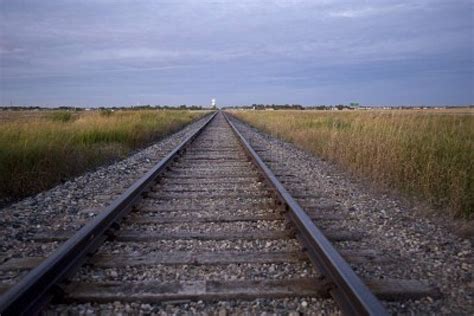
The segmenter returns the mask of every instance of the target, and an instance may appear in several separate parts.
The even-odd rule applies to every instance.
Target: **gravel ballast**
[[[125,159],[107,166],[100,167],[96,170],[70,180],[49,190],[0,209],[0,258],[3,262],[7,258],[39,255],[44,256],[55,250],[60,243],[51,243],[40,246],[30,241],[31,236],[48,231],[76,231],[107,206],[111,201],[119,196],[127,188],[147,172],[188,136],[205,123],[206,117],[190,124],[179,131],[146,148],[135,153]]]
[[[419,280],[439,288],[442,294],[441,298],[426,297],[421,299],[384,303],[390,312],[401,314],[474,314],[473,300],[474,296],[472,240],[460,238],[435,220],[414,211],[403,200],[379,193],[329,163],[312,156],[294,146],[264,134],[238,121],[237,126],[278,177],[302,205],[311,205],[320,211],[341,216],[341,220],[326,220],[319,222],[322,229],[361,232],[366,236],[360,241],[347,241],[335,243],[336,248],[342,250],[372,250],[391,259],[382,263],[375,261],[351,264],[357,273],[366,278],[386,278]],[[16,257],[47,256],[59,246],[60,242],[34,243],[30,239],[37,234],[54,231],[76,231],[152,167],[205,120],[201,120],[190,125],[181,131],[135,154],[124,160],[83,175],[47,191],[14,204],[1,210],[0,228],[1,248],[0,262]],[[214,315],[241,314],[329,315],[340,314],[333,300],[300,297],[298,298],[210,301],[185,301],[150,304],[116,302],[105,304],[91,303],[51,304],[46,313],[114,315],[112,314],[191,314]],[[178,218],[182,215],[217,215],[220,209],[236,209],[235,214],[265,214],[273,199],[259,195],[265,193],[264,184],[256,181],[244,190],[235,190],[244,194],[253,193],[243,199],[233,197],[226,200],[219,195],[229,192],[234,186],[215,191],[213,185],[207,187],[216,197],[203,199],[199,189],[212,181],[216,171],[203,162],[189,175],[206,177],[186,199],[186,187],[181,188],[180,182],[187,181],[186,163],[178,163],[155,189],[139,206],[145,213],[132,212],[131,216],[159,214]],[[223,264],[209,267],[188,265],[174,266],[160,265],[120,267],[101,269],[85,265],[74,278],[78,281],[98,280],[121,281],[176,280],[183,281],[191,279],[254,279],[298,277],[306,278],[317,274],[307,262],[295,264]],[[106,241],[100,249],[100,254],[146,256],[152,252],[181,251],[295,251],[303,249],[296,239],[260,240],[157,240],[150,243]],[[283,220],[268,220],[242,221],[215,223],[200,222],[159,224],[155,223],[124,223],[123,228],[168,233],[178,231],[218,232],[235,231],[253,232],[263,230],[286,230]],[[254,177],[254,171],[245,171],[233,163],[226,163],[221,171],[233,181],[248,181],[248,177]],[[14,272],[0,272],[0,284],[14,284],[28,271]],[[171,187],[163,184],[174,181],[178,183]],[[277,210],[270,209],[267,213],[274,214]],[[180,178],[172,176],[179,171]],[[159,191],[162,186],[169,191]]]
[[[195,301],[164,302],[160,304],[151,304],[129,303],[116,302],[107,304],[88,304],[66,305],[52,305],[47,315],[54,315],[58,314],[63,315],[93,315],[97,314],[104,315],[205,315],[219,316],[236,315],[286,315],[290,316],[309,315],[340,315],[339,310],[332,300],[324,300],[307,297],[301,298],[267,299],[260,299],[249,301],[234,300],[213,302]]]
[[[74,276],[72,281],[82,282],[72,287],[71,292],[81,304],[49,305],[48,311],[92,313],[171,314],[259,314],[263,312],[297,315],[301,312],[318,313],[337,310],[332,300],[324,299],[294,298],[280,299],[284,294],[290,297],[307,294],[292,289],[292,279],[303,280],[319,275],[304,257],[301,245],[284,233],[286,229],[283,218],[274,219],[278,211],[268,206],[275,203],[259,179],[255,168],[250,165],[221,113],[180,158],[163,175],[165,185],[158,185],[146,195],[128,220],[122,222],[120,229],[141,232],[139,236],[180,236],[174,240],[137,239],[122,243],[117,240],[108,241],[99,250],[97,255]],[[200,213],[233,216],[244,213],[247,209],[249,215],[260,214],[268,216],[263,221],[257,218],[246,220],[236,217],[230,222],[214,219],[208,222],[193,221]],[[148,222],[144,214],[151,214],[164,217],[170,216],[182,220],[169,223]],[[111,304],[90,304],[91,294],[99,288],[104,288],[106,293],[93,301],[104,302],[101,298],[107,297]],[[297,256],[284,254],[277,259],[276,255],[285,249],[298,252]],[[266,240],[264,232],[270,232],[274,239]],[[271,280],[279,282],[275,287],[266,285]],[[185,185],[168,185],[169,183],[186,181]],[[186,232],[192,232],[200,237],[186,237]],[[82,296],[80,288],[93,291]],[[110,289],[111,284],[118,284],[122,289]],[[133,300],[151,304],[124,303]],[[149,283],[154,281],[162,287],[158,289]],[[109,254],[101,264],[99,256]],[[270,299],[254,299],[265,296]],[[184,261],[175,258],[189,258]]]
[[[276,174],[280,180],[292,179],[285,187],[293,194],[301,192],[317,195],[321,204],[321,208],[331,210],[323,206],[329,204],[339,214],[343,214],[345,220],[337,221],[340,230],[361,230],[369,236],[356,243],[350,242],[336,244],[339,249],[371,249],[391,257],[391,263],[352,264],[355,271],[362,276],[376,278],[396,278],[421,280],[440,289],[442,297],[438,299],[428,298],[387,304],[391,312],[406,314],[441,314],[470,315],[474,314],[474,283],[473,279],[474,259],[472,248],[472,239],[460,237],[440,222],[451,222],[450,217],[441,218],[422,213],[405,201],[388,194],[382,193],[334,165],[305,152],[292,144],[287,143],[266,134],[238,120],[234,120],[238,128]]]

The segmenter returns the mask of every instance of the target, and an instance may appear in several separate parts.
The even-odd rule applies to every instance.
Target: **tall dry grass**
[[[450,210],[454,215],[472,217],[474,213],[474,110],[456,110],[442,111],[438,110],[420,111],[372,110],[372,111],[235,111],[234,115],[256,127],[275,136],[291,142],[312,153],[338,163],[350,171],[367,177],[375,182],[429,202],[436,207]]]
[[[177,130],[204,114],[203,112],[176,110],[143,110],[139,111],[119,111],[115,112],[107,111],[80,112],[58,111],[18,113],[0,112],[0,144],[0,198],[4,199],[21,197],[44,190],[66,179],[111,160],[123,157],[133,149],[140,147]]]

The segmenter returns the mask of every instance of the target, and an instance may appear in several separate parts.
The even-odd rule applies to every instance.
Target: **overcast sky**
[[[450,0],[363,1],[309,0],[218,0],[80,1],[57,0],[9,1],[0,0],[0,57],[1,103],[33,105],[80,105],[85,106],[143,104],[208,104],[213,96],[220,105],[263,103],[333,104],[355,102],[372,105],[425,104],[474,104],[474,72],[474,1]]]

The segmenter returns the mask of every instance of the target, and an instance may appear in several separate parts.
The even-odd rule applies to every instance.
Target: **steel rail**
[[[204,129],[218,113],[214,112],[210,115],[202,126],[183,141],[170,153],[115,200],[102,212],[78,231],[38,266],[27,274],[23,279],[0,297],[0,315],[24,315],[37,314],[50,300],[54,296],[62,293],[61,284],[69,276],[76,271],[89,255],[94,253],[108,236],[113,233],[113,229],[118,229],[118,223],[132,208],[140,199],[159,174],[163,172],[171,161],[181,153]]]
[[[297,230],[298,237],[300,238],[311,261],[324,276],[328,285],[328,291],[338,304],[343,312],[348,315],[388,315],[388,313],[382,304],[361,280],[337,251],[330,242],[296,201],[283,186],[236,127],[226,113],[224,113],[225,118],[240,141],[248,155],[253,161],[255,165],[259,168],[265,179],[274,190],[277,197],[284,206],[287,211],[285,215],[293,223]]]

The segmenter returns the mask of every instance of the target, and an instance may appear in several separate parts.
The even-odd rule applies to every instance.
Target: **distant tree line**
[[[189,105],[184,104],[179,106],[165,105],[140,105],[130,106],[116,107],[118,106],[106,107],[104,106],[87,108],[83,107],[64,106],[54,107],[27,106],[0,106],[0,110],[9,110],[13,111],[28,110],[54,110],[77,111],[82,111],[87,109],[94,110],[102,111],[107,110],[111,111],[112,110],[159,110],[157,109],[166,110],[202,110],[207,108],[200,105]]]
[[[335,105],[315,105],[303,106],[299,104],[286,104],[282,105],[274,104],[259,104],[245,105],[227,106],[224,108],[231,109],[236,109],[269,110],[283,110],[287,109],[300,110],[344,110],[367,109],[398,109],[402,110],[425,109],[433,109],[440,108],[445,109],[468,108],[474,108],[474,105],[460,106],[381,106],[362,106],[357,103],[351,103],[348,105],[341,104]]]
[[[234,109],[249,109],[262,110],[269,109],[278,110],[289,109],[300,110],[304,110],[305,108],[304,106],[297,104],[286,104],[282,105],[276,104],[251,104],[253,105],[249,105],[229,106],[225,108]]]
[[[305,106],[298,104],[281,104],[283,105],[277,104],[254,104],[250,105],[235,106],[227,107],[226,108],[239,109],[243,109],[266,110],[289,110],[287,109],[296,110],[314,109],[321,110],[332,110],[336,109],[340,110],[347,109],[353,109],[356,107],[353,105],[351,106],[339,104],[341,105],[330,106],[324,105]]]
[[[123,110],[154,110],[158,109],[167,110],[200,110],[204,109],[204,107],[200,105],[189,105],[183,104],[178,106],[168,105],[138,105],[127,107],[106,107],[110,109]]]
[[[225,106],[228,109],[243,109],[266,110],[283,110],[287,109],[298,110],[343,110],[366,109],[399,109],[404,110],[441,108],[445,109],[468,108],[474,108],[474,105],[460,106],[453,105],[451,106],[371,106],[361,106],[357,103],[352,103],[349,105],[340,104],[336,105],[313,105],[305,106],[298,104],[257,104],[247,105]],[[148,110],[196,110],[211,109],[207,106],[182,104],[178,106],[170,105],[145,105],[119,106],[108,107],[104,106],[87,108],[83,107],[66,106],[52,107],[30,106],[0,106],[0,110],[9,110],[13,111],[28,110],[60,110],[73,111],[94,110]],[[216,110],[215,106],[211,108]]]

